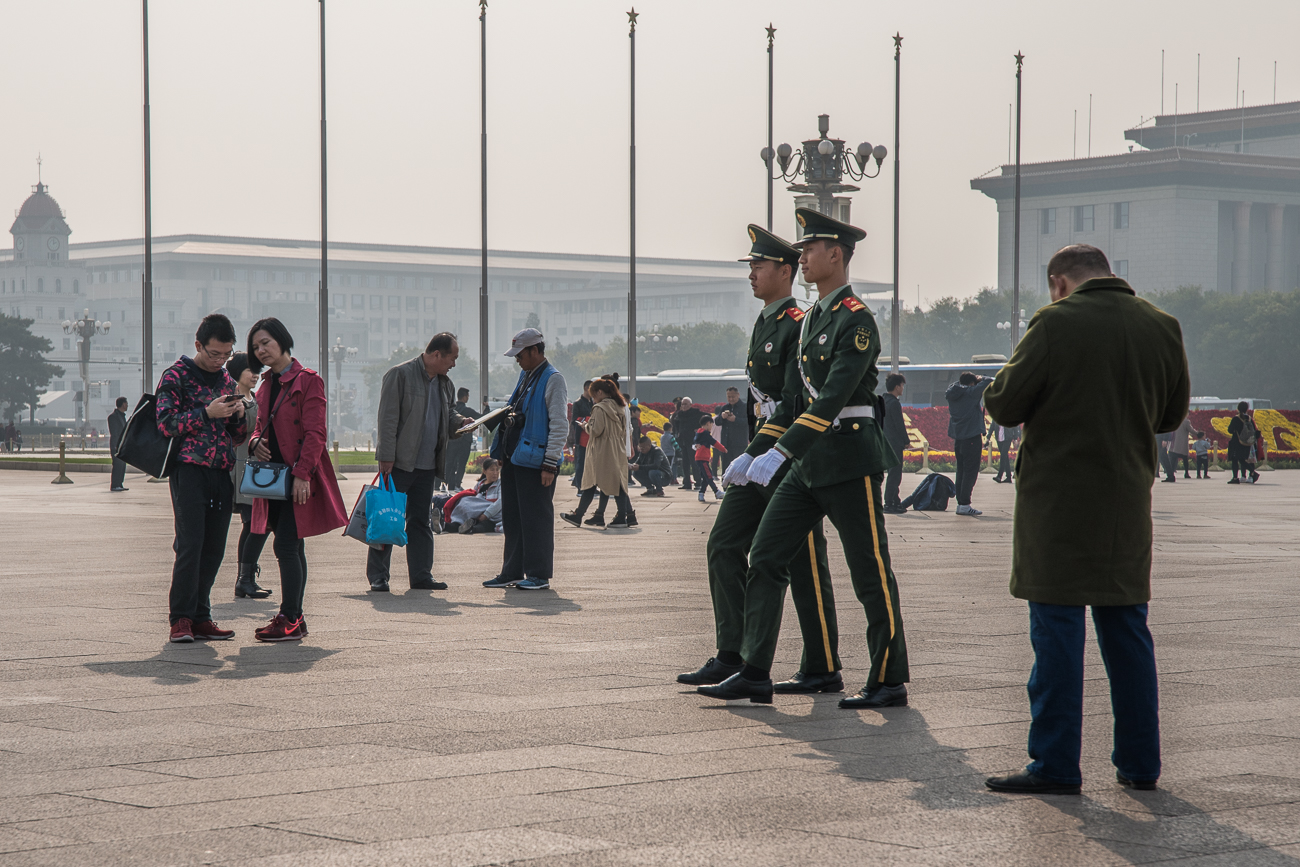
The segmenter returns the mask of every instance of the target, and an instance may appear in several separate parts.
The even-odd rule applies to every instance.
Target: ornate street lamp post
[[[80,427],[82,434],[86,431],[88,415],[89,381],[89,369],[91,342],[92,337],[98,334],[108,334],[111,328],[111,322],[102,322],[91,318],[89,309],[85,309],[81,320],[63,320],[62,325],[63,333],[77,336],[79,352],[79,371],[82,382],[82,394]]]
[[[328,353],[335,366],[336,378],[336,389],[335,412],[336,416],[335,429],[336,437],[341,429],[342,367],[344,362],[355,359],[359,350],[355,347],[345,347],[341,337],[337,337],[334,345],[329,348]]]
[[[835,194],[859,191],[859,187],[844,182],[846,174],[853,181],[879,176],[881,164],[888,154],[888,149],[882,145],[873,146],[867,142],[860,143],[854,151],[845,151],[845,140],[828,138],[829,116],[824,114],[818,117],[819,138],[803,141],[801,150],[796,156],[790,144],[784,142],[776,148],[775,157],[781,172],[772,180],[780,179],[789,182],[802,177],[803,183],[792,183],[786,190],[816,196],[817,208],[821,213],[834,217],[833,209]],[[769,146],[760,151],[761,160],[769,164],[773,156]],[[868,174],[870,163],[875,160],[876,174]]]
[[[660,365],[656,356],[674,351],[680,339],[677,335],[663,335],[654,333],[646,335],[639,335],[635,338],[639,348],[648,355],[652,356],[655,362],[655,375],[659,372]]]

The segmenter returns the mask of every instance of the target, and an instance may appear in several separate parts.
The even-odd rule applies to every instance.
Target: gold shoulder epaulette
[[[846,308],[852,312],[859,312],[866,309],[866,305],[857,298],[851,296],[844,299],[842,303]]]

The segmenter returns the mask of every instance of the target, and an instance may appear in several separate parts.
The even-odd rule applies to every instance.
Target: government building
[[[1130,281],[1138,291],[1156,291],[1191,285],[1218,292],[1288,291],[1300,287],[1300,101],[1180,115],[1164,115],[1124,133],[1133,144],[1128,152],[1107,156],[1023,164],[1021,172],[1020,284],[1046,291],[1047,264],[1055,250],[1072,243],[1093,244],[1108,253],[1115,274]],[[998,173],[973,179],[970,186],[995,200],[998,214],[998,286],[1013,287],[1015,165],[1003,165]]]

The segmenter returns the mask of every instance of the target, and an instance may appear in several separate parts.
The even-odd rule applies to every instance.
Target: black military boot
[[[237,583],[235,589],[235,598],[251,598],[258,599],[265,598],[271,595],[272,591],[261,587],[256,583],[256,578],[260,571],[260,567],[255,564],[240,563]]]

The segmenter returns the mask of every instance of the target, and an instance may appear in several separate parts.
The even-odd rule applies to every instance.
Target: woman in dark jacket
[[[1258,433],[1249,412],[1249,405],[1245,400],[1238,404],[1238,414],[1230,422],[1228,428],[1229,440],[1227,452],[1233,475],[1228,484],[1240,484],[1239,473],[1243,477],[1249,475],[1252,483],[1257,482],[1260,477],[1254,466],[1254,462],[1250,460],[1255,447],[1254,443]]]
[[[269,367],[257,392],[258,418],[251,450],[258,460],[287,464],[293,477],[291,500],[254,499],[252,533],[275,532],[273,549],[280,566],[282,589],[281,610],[268,625],[254,632],[260,641],[300,641],[307,633],[302,607],[307,573],[304,539],[345,526],[347,519],[327,449],[327,409],[323,379],[290,356],[293,338],[277,318],[259,320],[251,329],[247,343],[257,363],[252,369]]]

